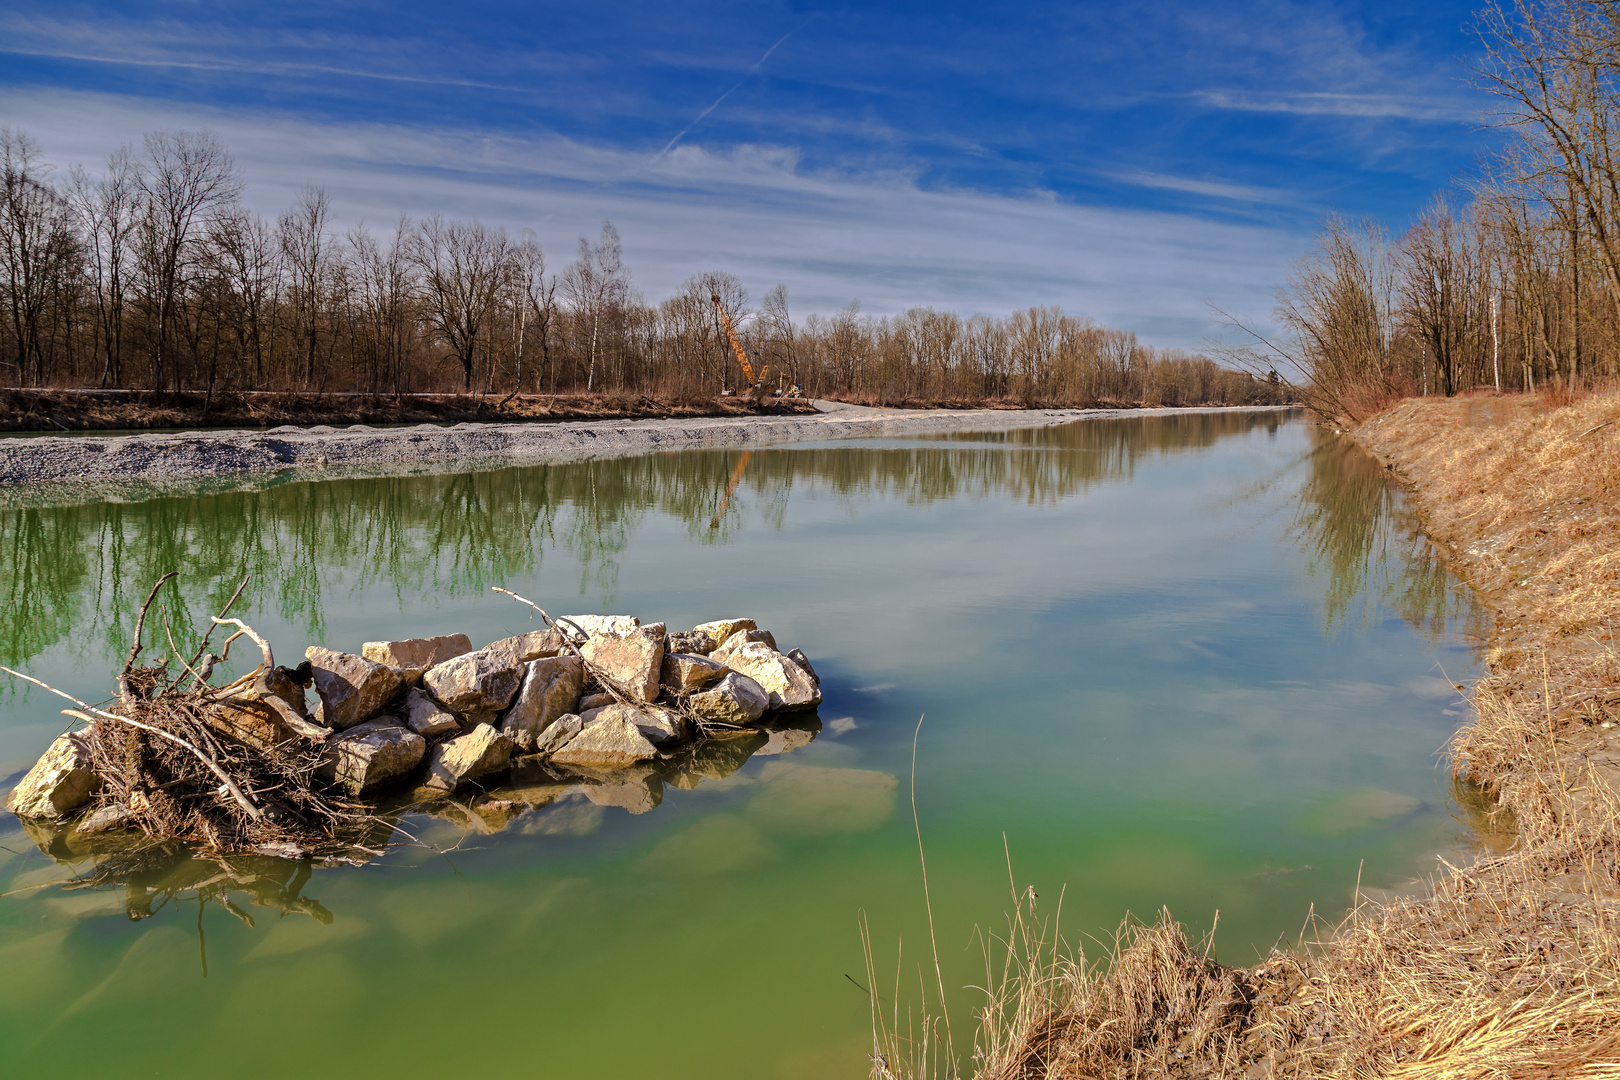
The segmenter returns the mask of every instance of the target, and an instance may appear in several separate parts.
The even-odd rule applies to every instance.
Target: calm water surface
[[[1006,858],[1075,942],[1166,904],[1197,933],[1219,914],[1218,956],[1238,964],[1298,935],[1310,909],[1337,915],[1362,889],[1402,887],[1466,834],[1435,757],[1462,719],[1455,684],[1472,678],[1482,615],[1420,537],[1378,467],[1346,443],[1277,413],[1102,420],[1040,431],[731,451],[689,451],[613,461],[383,480],[279,481],[254,491],[42,508],[0,504],[0,657],[87,699],[107,697],[134,606],[160,572],[183,571],[169,616],[218,605],[245,573],[254,576],[240,611],[290,659],[314,642],[356,651],[364,639],[466,631],[477,643],[530,628],[523,610],[487,590],[501,584],[563,611],[632,613],[676,627],[746,613],[816,662],[826,702],[800,733],[744,742],[609,798],[573,792],[541,808],[411,815],[403,824],[418,841],[364,867],[311,868],[267,859],[155,867],[136,884],[66,890],[55,884],[96,865],[5,816],[0,835],[0,1074],[150,1076],[534,1076],[813,1077],[866,1075],[869,1022],[857,917],[864,910],[887,978],[901,943],[908,972],[926,955],[926,925],[908,795],[913,732],[922,715],[915,787],[947,986],[983,979],[975,928],[1000,926],[1010,905]],[[53,699],[0,687],[0,786],[10,786],[62,726]],[[965,989],[952,1002],[963,1028],[976,997]]]

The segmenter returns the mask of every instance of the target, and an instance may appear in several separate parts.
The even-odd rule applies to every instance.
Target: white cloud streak
[[[149,129],[209,127],[227,142],[245,170],[248,204],[269,217],[287,205],[303,183],[323,185],[331,195],[340,227],[361,221],[387,229],[400,212],[480,218],[515,229],[533,227],[558,269],[579,235],[594,233],[604,217],[618,223],[637,285],[654,301],[672,293],[688,275],[714,267],[736,272],[756,294],[786,282],[798,315],[834,310],[857,297],[867,311],[885,313],[921,305],[1000,314],[1030,304],[1056,304],[1106,323],[1137,330],[1148,343],[1193,348],[1213,332],[1208,301],[1261,326],[1269,325],[1270,291],[1303,238],[1279,227],[1207,220],[1194,215],[1082,206],[1039,192],[1016,196],[921,188],[904,172],[820,175],[803,170],[793,149],[745,145],[723,155],[687,145],[656,156],[543,135],[526,138],[383,125],[329,124],[86,93],[0,91],[0,116],[35,133],[52,161],[96,166],[109,150]]]

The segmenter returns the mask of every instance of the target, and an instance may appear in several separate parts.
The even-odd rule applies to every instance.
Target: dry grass
[[[1429,895],[1384,906],[1363,902],[1340,924],[1250,970],[1221,969],[1191,944],[1166,911],[1152,927],[1125,925],[1109,962],[1095,966],[1055,950],[1020,907],[1002,949],[1008,959],[990,982],[972,1069],[983,1080],[1073,1077],[1620,1077],[1620,661],[1612,638],[1620,622],[1620,392],[1561,400],[1530,397],[1407,400],[1360,427],[1356,439],[1409,484],[1429,536],[1449,548],[1455,571],[1475,587],[1495,614],[1486,677],[1473,691],[1477,720],[1454,739],[1450,756],[1471,813],[1484,825],[1516,831],[1510,850],[1440,875]],[[950,1067],[897,1055],[883,1058],[876,1075],[939,1075]]]

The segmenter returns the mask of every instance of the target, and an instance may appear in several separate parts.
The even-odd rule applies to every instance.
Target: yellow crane
[[[763,372],[757,375],[750,359],[738,335],[728,314],[725,310],[718,293],[711,293],[711,298],[732,350],[740,365],[747,382],[748,389],[763,393]]]

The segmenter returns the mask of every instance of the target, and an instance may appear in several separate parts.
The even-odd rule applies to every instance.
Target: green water
[[[363,639],[466,631],[477,643],[530,628],[523,610],[487,590],[501,584],[562,611],[632,613],[676,627],[744,613],[814,659],[826,695],[813,742],[710,771],[694,788],[652,782],[635,814],[572,794],[488,832],[442,816],[404,819],[418,841],[368,866],[309,869],[272,860],[239,861],[225,880],[211,863],[153,872],[133,896],[156,913],[132,921],[129,890],[35,888],[92,868],[49,859],[8,815],[0,826],[0,1075],[241,1076],[527,1076],[816,1077],[865,1075],[870,1023],[857,916],[865,911],[886,981],[903,946],[902,1004],[912,1002],[928,935],[909,799],[913,731],[922,715],[915,784],[942,962],[960,1037],[984,972],[975,929],[1001,926],[1010,905],[1006,860],[1075,944],[1166,904],[1197,933],[1219,916],[1218,956],[1238,964],[1298,935],[1310,909],[1335,917],[1362,890],[1399,889],[1468,836],[1435,757],[1463,717],[1454,684],[1471,679],[1482,616],[1421,538],[1378,467],[1341,440],[1277,413],[1102,420],[1042,431],[737,451],[691,451],[593,463],[383,480],[287,481],[237,493],[46,507],[0,507],[0,658],[90,700],[106,697],[139,598],[162,571],[181,569],[185,606],[201,612],[253,575],[239,611],[291,658],[315,641],[355,651]],[[0,783],[10,785],[64,724],[51,698],[0,688]],[[727,486],[742,461],[741,483],[717,520]]]

